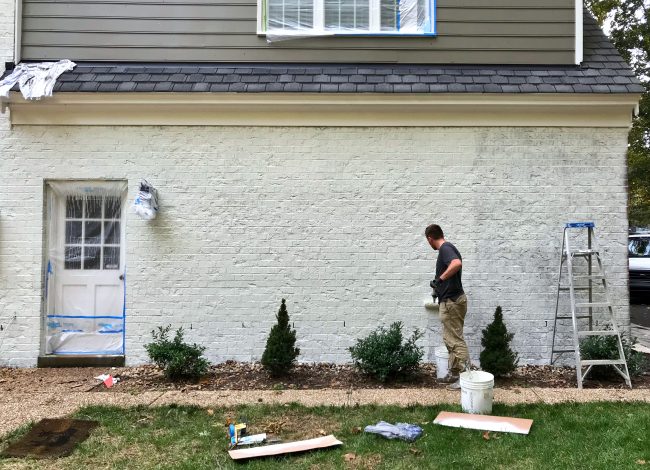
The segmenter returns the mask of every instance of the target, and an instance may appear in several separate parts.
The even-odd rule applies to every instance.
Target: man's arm
[[[462,263],[460,259],[456,258],[451,260],[446,270],[441,274],[439,278],[443,281],[447,280],[458,272],[462,268]]]

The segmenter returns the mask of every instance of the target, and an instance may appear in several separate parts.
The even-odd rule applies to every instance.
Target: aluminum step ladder
[[[559,269],[557,297],[555,313],[551,359],[553,365],[563,353],[575,353],[578,389],[582,389],[583,379],[591,370],[593,366],[611,365],[624,379],[626,384],[631,388],[631,381],[623,349],[620,332],[615,320],[600,252],[594,229],[596,225],[592,222],[577,222],[566,224],[564,229],[562,251]],[[617,336],[618,359],[585,360],[580,357],[580,339],[589,336]],[[556,347],[558,321],[571,320],[573,329],[573,346],[561,348]],[[560,296],[567,291],[569,295],[571,314],[567,315],[559,312]],[[587,239],[587,249],[574,249],[570,247],[571,237],[578,238],[586,233]],[[574,261],[584,259],[587,264],[587,273],[583,275],[574,275]],[[594,330],[594,310],[598,310],[599,318],[607,325]],[[599,287],[605,301],[593,302],[594,287]],[[577,292],[587,292],[587,299],[577,299]],[[563,269],[566,264],[566,285],[562,285]],[[587,281],[587,285],[576,285],[573,281]],[[585,319],[588,327],[584,329]]]

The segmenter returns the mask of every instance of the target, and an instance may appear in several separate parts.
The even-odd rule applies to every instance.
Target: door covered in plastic
[[[45,333],[45,354],[66,355],[124,355],[125,297],[125,262],[124,258],[126,182],[49,182],[47,188],[47,234],[44,329]]]

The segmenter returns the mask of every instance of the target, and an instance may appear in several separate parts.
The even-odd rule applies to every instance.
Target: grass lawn
[[[8,459],[0,460],[0,468],[91,469],[144,469],[299,468],[310,469],[355,468],[413,469],[428,468],[501,468],[506,469],[623,468],[650,469],[650,404],[634,403],[590,403],[582,404],[495,406],[492,414],[535,419],[530,435],[490,433],[487,441],[481,431],[441,427],[431,423],[440,410],[460,411],[459,406],[445,405],[433,407],[415,406],[404,408],[391,406],[333,407],[307,408],[299,405],[279,406],[253,405],[227,409],[209,410],[192,407],[139,407],[127,409],[94,406],[80,409],[74,417],[98,420],[102,425],[68,458],[48,461]],[[294,456],[251,461],[237,464],[231,461],[226,453],[227,439],[223,424],[226,417],[246,416],[252,432],[271,430],[285,440],[318,437],[320,432],[332,433],[345,444],[341,447]],[[355,432],[355,428],[382,421],[419,423],[424,429],[424,435],[413,444],[386,440],[378,436]],[[0,439],[0,450],[27,430],[26,426]],[[355,454],[355,460],[345,461],[344,454]]]

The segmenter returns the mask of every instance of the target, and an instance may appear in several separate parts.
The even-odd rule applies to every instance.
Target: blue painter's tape
[[[65,330],[60,330],[64,333],[80,333],[84,332],[84,330],[76,329],[63,329]]]
[[[123,329],[118,329],[120,330],[101,330],[97,332],[100,334],[119,334],[123,333]]]
[[[62,318],[85,319],[123,319],[123,316],[95,316],[73,315],[47,315],[47,318]]]

